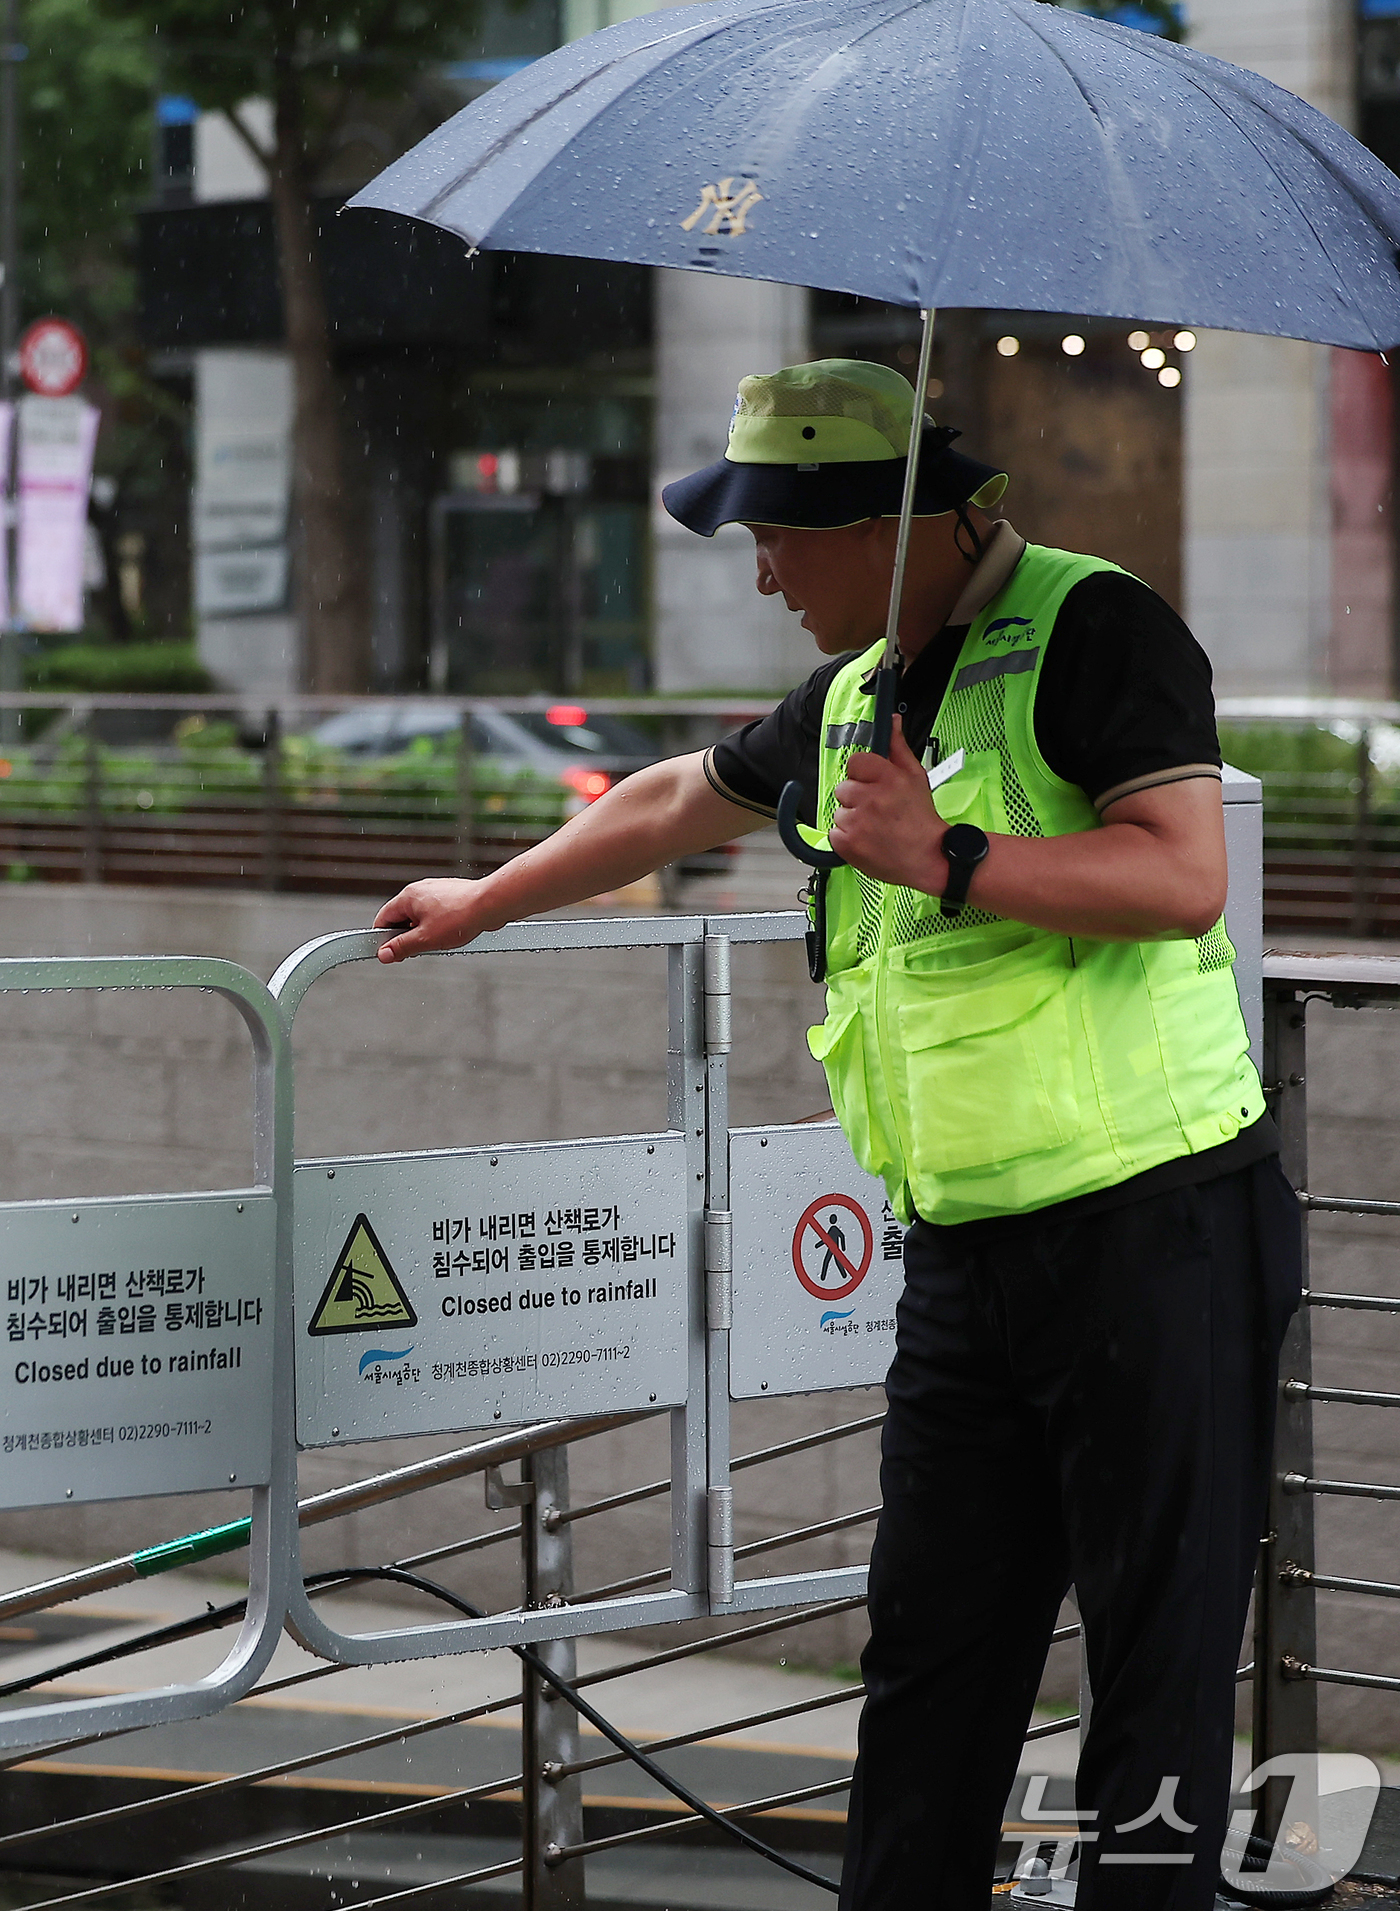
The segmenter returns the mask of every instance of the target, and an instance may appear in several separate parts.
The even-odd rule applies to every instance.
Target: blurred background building
[[[350,190],[464,102],[561,42],[646,9],[634,0],[491,0],[472,15],[471,55],[421,73],[392,105],[372,100],[318,164],[315,222],[370,621],[362,688],[475,692],[782,691],[811,666],[808,641],[782,607],[754,594],[744,532],[697,541],[661,512],[660,485],[721,452],[738,376],[811,355],[860,355],[914,370],[917,315],[838,295],[568,260],[488,253],[470,260],[455,238],[380,214],[335,215]],[[1102,553],[1135,570],[1181,608],[1208,648],[1225,692],[1393,695],[1397,653],[1391,368],[1378,357],[1293,343],[1055,315],[953,312],[941,316],[930,409],[1014,474],[1006,511],[1030,537]],[[159,101],[155,189],[138,217],[139,340],[157,386],[190,416],[189,612],[199,659],[220,685],[279,693],[305,684],[305,571],[294,510],[293,397],[267,178],[225,116],[169,94]],[[1400,0],[1193,0],[1183,26],[1192,45],[1268,74],[1355,131],[1390,164],[1400,158]],[[141,601],[140,550],[123,560],[128,601]],[[267,131],[268,110],[253,100],[243,111]],[[1162,20],[1128,8],[1120,17],[1150,27]]]

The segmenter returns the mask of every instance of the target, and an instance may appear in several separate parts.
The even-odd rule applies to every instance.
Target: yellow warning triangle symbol
[[[331,1275],[307,1329],[312,1336],[358,1332],[387,1327],[416,1325],[417,1316],[365,1214],[358,1214],[332,1269]]]

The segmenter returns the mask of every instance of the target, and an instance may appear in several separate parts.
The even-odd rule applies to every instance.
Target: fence
[[[400,706],[440,723],[434,741],[385,755],[360,757],[315,742],[310,734],[320,717],[360,708],[372,713],[395,708],[383,699],[290,698],[271,703],[237,698],[94,696],[62,702],[49,693],[0,694],[0,718],[32,726],[0,756],[0,869],[34,880],[230,886],[383,896],[409,879],[451,871],[480,874],[545,837],[588,798],[586,755],[562,783],[558,769],[500,757],[477,726],[483,712],[515,713],[534,719],[563,707],[542,698],[402,700]],[[1356,734],[1344,766],[1264,770],[1265,920],[1269,932],[1333,929],[1360,936],[1400,934],[1400,807],[1373,759],[1372,740],[1400,714],[1400,705],[1226,699],[1219,707],[1224,721],[1274,727],[1341,726]],[[771,706],[766,701],[594,699],[590,711],[647,722],[657,755],[698,747]],[[669,901],[684,901],[682,877],[727,873],[727,854],[692,857],[665,885]]]
[[[405,1904],[520,1877],[529,1907],[582,1905],[585,1865],[698,1835],[744,1841],[745,1863],[772,1865],[830,1889],[846,1771],[732,1797],[715,1741],[860,1698],[860,1687],[720,1718],[639,1745],[584,1693],[812,1624],[863,1601],[863,1565],[771,1572],[771,1556],[874,1522],[873,1505],[736,1544],[734,1497],[765,1470],[869,1431],[876,1413],[784,1443],[731,1452],[730,1401],[878,1382],[886,1365],[898,1282],[897,1229],[830,1125],[731,1129],[726,1096],[731,961],[736,948],[797,936],[800,917],[542,923],[500,932],[451,960],[468,977],[473,953],[649,947],[666,953],[668,1122],[655,1134],[413,1155],[294,1161],[291,1056],[298,1007],[320,977],[378,947],[373,931],[326,937],[291,956],[267,989],[229,964],[183,959],[6,962],[0,988],[38,992],[95,988],[213,988],[238,1004],[253,1037],[258,1088],[255,1186],[194,1197],[0,1206],[7,1265],[53,1287],[24,1297],[0,1389],[8,1504],[212,1488],[234,1475],[253,1495],[249,1517],[0,1597],[4,1623],[215,1555],[251,1552],[248,1597],[179,1624],[180,1639],[237,1625],[238,1639],[214,1674],[120,1695],[34,1697],[51,1680],[172,1642],[172,1629],[65,1659],[3,1689],[0,1734],[11,1776],[0,1850],[7,1864],[86,1881],[41,1900],[56,1907],[138,1888],[204,1907],[272,1892],[268,1867],[351,1836],[353,1853],[409,1829],[430,1874],[365,1897],[363,1854],[345,1891],[359,1905]],[[1313,1506],[1321,1494],[1400,1498],[1400,1485],[1315,1479],[1309,1439],[1313,1402],[1394,1409],[1400,1396],[1346,1387],[1345,1372],[1313,1379],[1306,1311],[1283,1354],[1279,1443],[1256,1609],[1254,1760],[1317,1749],[1315,1690],[1327,1681],[1400,1691],[1400,1679],[1314,1663],[1316,1595],[1400,1596],[1396,1585],[1329,1575],[1314,1559]],[[64,1766],[77,1750],[229,1709],[364,1666],[429,1660],[504,1646],[521,1658],[519,1689],[234,1770],[173,1783],[158,1757],[135,1752],[117,1800],[73,1813],[69,1798],[98,1768]],[[1264,1076],[1305,1212],[1400,1216],[1400,1202],[1320,1195],[1306,1177],[1306,1006],[1400,1003],[1400,961],[1270,956],[1265,962]],[[470,1531],[457,1494],[444,1503],[440,1543],[409,1557],[303,1575],[297,1536],[364,1507],[473,1479],[508,1522]],[[335,1777],[346,1762],[518,1714],[521,1750],[477,1778],[361,1789]],[[488,1434],[470,1445],[297,1502],[296,1448],[477,1425]],[[576,1587],[573,1539],[652,1500],[670,1503],[669,1548],[647,1573]],[[569,1449],[651,1426],[667,1459],[633,1487],[577,1506],[569,1499]],[[322,1602],[370,1578],[449,1611],[435,1621],[345,1629]],[[438,1575],[491,1546],[520,1551],[520,1603],[488,1614]],[[573,1652],[580,1638],[686,1623],[685,1640],[579,1674]],[[1073,1834],[1028,1798],[1007,1825],[1012,1847]],[[1311,1292],[1307,1307],[1400,1313],[1389,1295]],[[642,1776],[629,1796],[586,1793],[583,1780],[623,1760]],[[280,1676],[270,1662],[285,1623],[313,1659]],[[441,1813],[455,1835],[422,1856],[420,1827]],[[1073,1716],[1034,1728],[1035,1738],[1075,1730]],[[333,1879],[320,1892],[285,1902],[339,1903]],[[232,1805],[214,1837],[200,1810]],[[47,1432],[35,1428],[34,1387],[42,1386]]]
[[[1327,731],[1326,764],[1301,761],[1290,766],[1260,767],[1264,791],[1265,921],[1269,933],[1332,931],[1359,938],[1400,935],[1400,814],[1388,752],[1383,766],[1377,762],[1377,742],[1393,737],[1400,720],[1400,704],[1347,700],[1226,698],[1218,706],[1222,723],[1268,728],[1284,735]]]
[[[0,865],[14,879],[233,886],[379,896],[416,877],[454,871],[481,874],[543,838],[636,762],[605,750],[564,752],[565,739],[583,726],[555,725],[560,747],[510,756],[481,722],[490,712],[541,720],[574,708],[546,698],[416,699],[405,705],[427,726],[416,742],[405,733],[402,748],[360,753],[317,740],[315,723],[326,716],[363,709],[370,717],[396,707],[382,699],[291,698],[272,703],[211,696],[92,696],[64,701],[48,693],[0,693],[0,716],[19,732],[0,749]],[[643,716],[651,726],[653,755],[672,753],[772,707],[765,701],[595,699],[588,707],[593,716]],[[723,857],[696,857],[686,865],[695,874],[723,868]]]

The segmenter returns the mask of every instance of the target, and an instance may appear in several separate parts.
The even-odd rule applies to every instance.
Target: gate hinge
[[[726,1606],[732,1604],[734,1591],[733,1510],[732,1487],[710,1487],[708,1494],[707,1523],[709,1597],[711,1606]]]
[[[707,1324],[710,1330],[728,1330],[732,1323],[732,1213],[727,1210],[707,1209],[705,1215],[705,1256]]]
[[[703,948],[704,1010],[705,1043],[707,1055],[721,1055],[730,1053],[732,1032],[732,1004],[730,978],[730,939],[722,935],[706,935]]]

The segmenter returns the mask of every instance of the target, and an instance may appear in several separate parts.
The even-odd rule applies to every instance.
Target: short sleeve
[[[772,816],[785,783],[796,778],[804,789],[798,816],[809,826],[815,825],[822,710],[831,680],[851,659],[843,655],[826,664],[793,691],[771,712],[718,742],[705,756],[706,777],[718,793],[743,808]]]
[[[1055,774],[1081,787],[1097,806],[1129,792],[1186,777],[1221,774],[1210,661],[1182,619],[1148,585],[1118,572],[1098,572],[1074,585],[1061,605],[1040,674],[1033,720],[1041,754]]]

